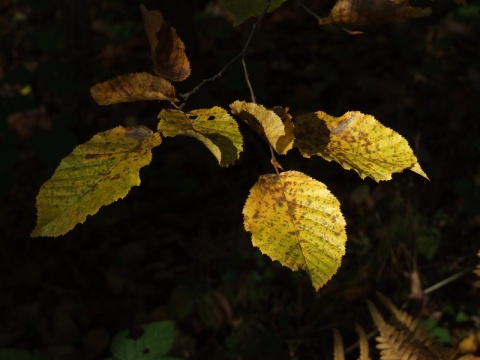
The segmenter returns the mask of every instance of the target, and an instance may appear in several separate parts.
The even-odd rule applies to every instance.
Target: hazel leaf
[[[162,110],[158,116],[160,120],[158,126],[158,130],[166,137],[172,137],[180,135],[194,137],[203,143],[212,153],[217,159],[221,166],[229,166],[238,160],[240,154],[243,150],[243,139],[238,127],[237,122],[228,114],[226,110],[220,107],[214,107],[210,109],[201,109],[195,110],[185,113],[179,110]]]
[[[397,23],[403,22],[409,18],[429,16],[431,12],[431,8],[419,8],[409,6],[409,0],[337,0],[334,6],[327,17],[320,19],[319,24],[322,25],[332,24],[343,25],[365,25],[374,24]]]
[[[178,101],[175,97],[175,89],[172,84],[166,80],[145,72],[140,73],[134,73],[122,75],[108,81],[97,84],[91,88],[91,94],[93,99],[100,105],[109,105],[124,102],[130,102],[146,100],[157,100]]]
[[[293,125],[291,121],[291,117],[288,113],[288,109],[279,107],[271,109],[267,109],[262,105],[240,101],[236,101],[230,105],[232,113],[236,115],[254,130],[258,134],[274,148],[277,153],[284,154],[293,146]]]
[[[71,154],[63,159],[51,178],[43,184],[37,196],[37,224],[31,235],[32,237],[45,236],[59,236],[65,234],[77,225],[84,222],[87,216],[95,214],[100,208],[126,196],[131,188],[140,184],[139,170],[144,166],[149,164],[152,158],[151,150],[161,143],[160,135],[143,126],[127,127],[120,126],[113,129],[97,134],[89,141],[76,147]]]
[[[347,170],[354,169],[363,180],[367,175],[377,181],[390,180],[392,174],[408,169],[428,179],[427,175],[423,172],[413,152],[408,143],[401,135],[377,121],[373,116],[356,111],[347,112],[342,117],[333,117],[323,112],[319,112],[300,115],[294,119],[295,127],[295,142],[294,146],[298,148],[303,156],[308,158],[313,155],[318,155],[329,161],[334,160]]]
[[[177,34],[175,28],[165,21],[159,10],[149,10],[141,3],[140,10],[142,15],[144,26],[151,50],[151,56],[154,66],[154,72],[158,75],[170,81],[176,82],[185,80],[191,74],[190,64],[185,52],[185,45]]]
[[[280,174],[270,174],[261,176],[258,181],[251,189],[243,210],[245,229],[252,233],[252,243],[273,260],[277,260],[283,265],[293,270],[303,269],[307,272],[311,279],[314,288],[318,290],[322,286],[337,272],[345,251],[346,236],[345,227],[346,223],[340,210],[340,203],[330,192],[323,183],[319,182],[300,172],[294,171],[287,171]]]

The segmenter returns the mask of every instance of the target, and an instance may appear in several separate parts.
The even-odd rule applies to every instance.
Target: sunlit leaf
[[[395,23],[403,22],[409,18],[428,16],[431,12],[431,8],[418,8],[409,6],[409,0],[337,0],[335,5],[330,12],[328,17],[323,18],[319,21],[320,25],[332,24],[349,25],[365,25],[372,24]]]
[[[232,15],[234,19],[234,25],[236,26],[240,24],[249,18],[255,16],[259,16],[262,12],[266,5],[265,0],[222,0],[222,1],[227,9]],[[268,9],[268,13],[269,12],[273,11],[287,0],[272,0]]]
[[[329,161],[334,160],[340,164],[346,169],[354,169],[362,179],[369,176],[377,181],[384,180],[390,180],[392,173],[400,172],[405,169],[409,169],[428,179],[427,175],[423,172],[413,152],[408,143],[402,136],[378,122],[373,116],[363,114],[357,111],[345,113],[342,117],[333,117],[323,112],[310,113],[301,115],[294,119],[295,128],[294,132],[296,137],[294,146],[298,148],[304,157],[309,157],[313,155],[319,155]]]
[[[200,109],[185,113],[179,110],[162,110],[159,115],[160,123],[159,121],[158,128],[166,138],[181,135],[193,137],[202,142],[212,153],[217,159],[221,166],[227,166],[235,162],[239,158],[239,154],[243,151],[243,140],[236,121],[222,108],[218,107],[214,107],[210,109]]]
[[[185,52],[185,45],[177,34],[175,29],[167,22],[163,18],[162,14],[157,10],[147,10],[143,4],[140,7],[145,29],[151,50],[151,55],[154,66],[154,70],[156,74],[170,81],[181,81],[185,79],[189,76],[191,71],[189,61]]]
[[[345,360],[345,356],[344,345],[343,340],[337,328],[333,329],[334,341],[334,360]]]
[[[161,141],[160,135],[143,126],[125,128],[120,126],[111,130],[100,133],[87,142],[76,147],[71,154],[64,158],[53,175],[41,188],[37,197],[37,224],[31,235],[35,236],[57,236],[62,235],[74,228],[78,224],[84,222],[87,216],[95,214],[100,208],[126,196],[132,186],[140,185],[139,169],[150,163],[152,157],[151,152],[152,148],[159,145]]]
[[[124,102],[130,102],[146,100],[162,100],[177,101],[175,98],[175,89],[172,84],[166,80],[147,73],[144,72],[140,73],[134,73],[122,75],[102,83],[97,84],[91,88],[91,95],[96,102],[101,105],[107,105]]]
[[[243,210],[245,229],[252,233],[252,243],[272,259],[293,270],[304,269],[309,275],[315,289],[319,289],[336,273],[340,265],[342,257],[345,253],[346,234],[345,229],[345,221],[341,213],[339,201],[329,192],[326,186],[302,173],[294,171],[290,171],[279,174],[263,175],[252,188]]]
[[[245,122],[258,134],[265,140],[270,143],[277,153],[284,154],[292,147],[293,137],[293,125],[291,122],[291,117],[288,113],[288,109],[277,107],[270,110],[261,105],[253,103],[249,103],[242,101],[236,101],[230,105],[232,112]]]

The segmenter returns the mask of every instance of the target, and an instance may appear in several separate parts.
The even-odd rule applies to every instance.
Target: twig
[[[321,20],[321,17],[319,16],[315,13],[313,11],[298,0],[295,2],[308,13],[313,16],[319,21]]]
[[[253,26],[245,43],[240,53],[233,58],[225,65],[223,69],[213,76],[209,78],[205,79],[199,84],[193,88],[190,92],[180,95],[184,99],[182,104],[177,108],[181,110],[185,105],[190,96],[197,92],[205,83],[213,81],[222,76],[225,71],[237,60],[241,57],[246,81],[249,87],[253,102],[255,102],[255,98],[246,67],[245,60],[246,51],[249,45],[258,25],[263,18],[267,12],[271,2],[271,0],[265,0],[265,7],[257,20]]]

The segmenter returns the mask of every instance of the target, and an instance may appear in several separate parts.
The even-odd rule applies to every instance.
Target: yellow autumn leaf
[[[149,164],[152,158],[151,149],[161,144],[160,135],[143,126],[130,127],[126,128],[120,126],[113,129],[97,134],[89,141],[76,147],[71,154],[63,159],[51,178],[43,184],[37,196],[37,224],[31,235],[32,237],[43,236],[59,236],[65,234],[78,224],[84,222],[87,216],[95,214],[100,208],[126,196],[132,186],[140,185],[139,171],[142,167]]]
[[[251,189],[243,210],[245,229],[252,233],[252,243],[272,259],[293,270],[303,269],[307,272],[311,279],[314,288],[318,290],[322,286],[336,273],[340,265],[342,257],[345,253],[346,234],[345,229],[346,224],[340,209],[339,201],[329,192],[325,185],[300,172],[288,171],[280,174],[270,174],[261,176],[258,181]]]
[[[175,97],[175,89],[172,84],[166,80],[143,71],[142,73],[134,73],[122,75],[108,81],[97,84],[91,88],[91,94],[93,99],[100,105],[107,105],[125,102],[130,102],[146,100],[159,100],[178,101]]]
[[[403,22],[409,18],[429,16],[431,12],[431,8],[420,8],[409,6],[409,0],[337,0],[328,17],[320,19],[319,24],[322,25],[332,24],[349,25],[362,25],[375,24],[396,23]]]
[[[295,146],[299,149],[303,156],[308,158],[313,155],[318,155],[329,161],[334,160],[347,170],[354,169],[363,180],[368,175],[378,182],[382,180],[391,180],[392,174],[408,169],[428,179],[427,175],[423,172],[413,152],[408,143],[401,135],[377,121],[373,116],[356,111],[347,112],[342,117],[333,117],[321,111],[320,112],[304,114],[294,118],[295,128]]]
[[[239,154],[243,151],[243,139],[238,127],[237,122],[222,108],[218,107],[214,107],[210,109],[201,109],[195,110],[185,113],[179,110],[162,110],[158,116],[160,120],[158,126],[158,130],[166,137],[172,137],[182,135],[193,137],[202,142],[212,153],[217,159],[221,166],[227,166],[232,164],[239,158]]]
[[[293,125],[291,122],[291,117],[288,113],[288,109],[276,107],[271,110],[265,108],[264,106],[253,103],[249,103],[242,101],[236,101],[230,105],[232,112],[245,122],[258,134],[265,140],[270,143],[277,153],[284,154],[293,147]]]

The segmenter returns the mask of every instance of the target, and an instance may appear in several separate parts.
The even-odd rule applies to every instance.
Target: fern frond
[[[334,343],[334,360],[345,360],[344,347],[343,340],[338,330],[337,329],[333,329]]]
[[[371,360],[369,353],[369,345],[367,336],[363,328],[358,324],[356,324],[356,330],[359,336],[359,342],[360,354],[358,360]]]
[[[439,347],[434,345],[431,339],[428,338],[424,339],[424,335],[415,335],[420,330],[417,328],[412,332],[408,327],[402,323],[391,325],[386,322],[376,306],[368,300],[368,306],[371,314],[380,334],[376,339],[378,343],[376,347],[380,350],[381,360],[417,360],[446,359],[450,358],[450,353],[448,349]],[[398,312],[400,318],[411,325],[413,320],[408,319],[402,314],[403,312],[395,308]]]
[[[429,334],[423,328],[419,327],[419,322],[407,313],[397,308],[390,299],[389,299],[384,295],[378,292],[377,291],[377,296],[383,304],[392,314],[397,322],[396,327],[398,330],[403,329],[407,333],[414,338],[417,344],[427,349],[429,349],[435,345],[435,340],[431,338]]]

